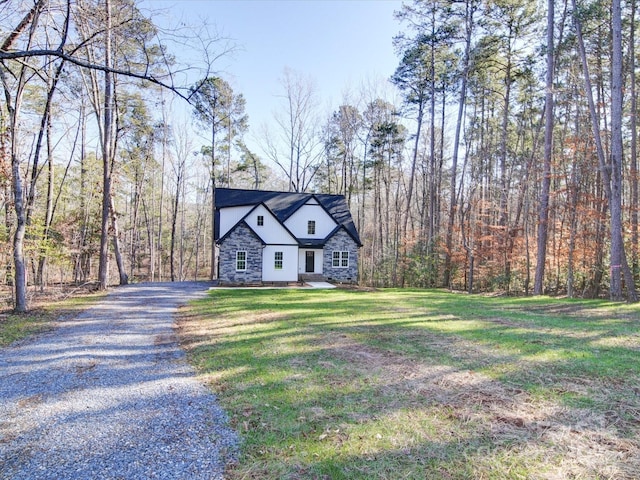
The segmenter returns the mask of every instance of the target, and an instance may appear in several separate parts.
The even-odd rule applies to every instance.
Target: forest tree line
[[[202,47],[202,68],[188,77],[166,38],[172,38],[133,0],[37,0],[1,2],[0,75],[3,91],[0,113],[1,249],[4,282],[14,287],[13,303],[18,311],[27,309],[27,290],[65,282],[107,284],[143,280],[185,280],[216,276],[212,263],[212,192],[216,186],[345,194],[364,244],[360,252],[360,284],[375,286],[444,287],[472,292],[546,293],[634,300],[639,279],[635,2],[550,0],[545,5],[521,0],[412,1],[396,13],[400,34],[393,39],[399,62],[387,85],[370,84],[349,95],[327,115],[310,78],[287,69],[281,77],[282,108],[260,132],[246,116],[244,96],[216,72],[216,61],[233,47],[201,30],[180,41]],[[189,120],[175,114],[178,104],[190,112]],[[246,141],[251,128],[258,147]],[[200,135],[194,135],[190,123],[196,122]]]

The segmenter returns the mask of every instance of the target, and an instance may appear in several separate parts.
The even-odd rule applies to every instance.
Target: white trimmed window
[[[349,268],[349,251],[332,251],[332,267],[337,268]]]
[[[237,251],[236,254],[236,271],[246,271],[247,267],[247,252],[245,251]]]
[[[276,250],[274,257],[274,268],[277,270],[282,270],[283,266],[283,252],[277,251]]]
[[[308,223],[308,234],[311,235],[315,235],[316,231],[316,224],[315,220],[309,220]]]

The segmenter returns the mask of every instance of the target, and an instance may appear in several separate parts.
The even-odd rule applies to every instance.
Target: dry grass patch
[[[325,338],[327,349],[333,357],[342,358],[361,374],[384,389],[403,393],[403,403],[413,408],[434,406],[446,412],[448,417],[456,423],[464,425],[477,436],[488,435],[493,446],[505,446],[513,460],[519,456],[519,463],[534,457],[549,469],[550,477],[545,474],[535,478],[585,478],[635,478],[630,474],[640,471],[640,444],[637,439],[619,438],[620,428],[629,427],[619,414],[614,412],[596,413],[589,409],[569,408],[556,401],[534,396],[518,388],[509,388],[504,384],[478,372],[457,369],[432,362],[426,363],[387,351],[383,351],[357,342],[344,335],[332,335]],[[578,391],[583,394],[602,394],[610,388],[606,385],[589,385],[588,389],[567,383],[567,391]],[[624,416],[636,424],[639,417],[637,409],[631,409]],[[495,457],[491,455],[491,463],[481,462],[489,475],[495,467]],[[451,434],[441,425],[436,435]],[[446,348],[451,348],[451,342],[444,342]],[[621,412],[618,404],[615,412]]]
[[[3,297],[6,308],[0,311],[0,347],[6,346],[30,335],[50,329],[62,318],[72,317],[82,311],[92,302],[102,297],[105,293],[96,293],[93,285],[85,285],[80,287],[72,286],[49,288],[42,291],[38,290],[29,290],[29,312],[24,314],[14,314],[11,310],[11,292],[6,286],[0,293]]]

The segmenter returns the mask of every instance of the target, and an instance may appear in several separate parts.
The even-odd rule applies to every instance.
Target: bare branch
[[[27,27],[32,21],[38,11],[43,6],[44,0],[38,0],[31,9],[27,13],[22,20],[18,25],[5,40],[0,48],[1,52],[7,51],[15,42],[20,35]]]
[[[84,68],[92,70],[96,70],[146,81],[164,88],[170,90],[181,98],[190,103],[190,95],[180,92],[181,88],[163,81],[156,76],[145,73],[139,73],[128,70],[124,70],[94,63],[84,60],[67,53],[62,49],[44,49],[24,50],[8,52],[4,51],[0,51],[0,61],[21,59],[34,57],[51,56],[59,58],[71,64]],[[182,88],[186,91],[187,87]]]

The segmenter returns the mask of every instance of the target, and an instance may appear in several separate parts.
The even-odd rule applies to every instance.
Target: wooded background
[[[245,113],[245,99],[216,70],[216,62],[234,47],[203,30],[165,31],[132,0],[0,0],[0,78],[3,90],[0,113],[0,229],[3,282],[14,287],[13,302],[17,311],[28,309],[26,290],[64,283],[98,282],[99,287],[136,280],[180,280],[212,277],[212,191],[217,186],[345,194],[364,244],[360,252],[360,284],[375,286],[444,287],[472,292],[492,291],[636,300],[635,285],[639,282],[638,230],[636,1],[549,1],[545,4],[521,0],[412,1],[396,13],[401,36],[391,39],[398,53],[398,68],[389,74],[389,85],[367,84],[327,115],[310,78],[286,69],[281,80],[283,107],[259,133]],[[203,59],[197,66],[180,64],[178,51],[189,47]],[[187,121],[175,112],[187,108],[192,117]],[[248,147],[247,131],[260,140]]]

